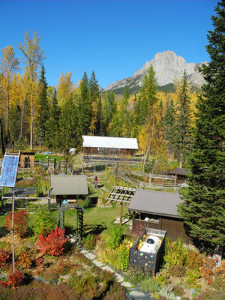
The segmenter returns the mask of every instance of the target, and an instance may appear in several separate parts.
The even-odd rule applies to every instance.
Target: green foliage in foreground
[[[55,215],[49,210],[48,209],[47,205],[42,205],[40,206],[39,206],[32,217],[31,222],[31,227],[33,231],[35,236],[37,237],[40,233],[45,234],[50,232],[51,228],[55,228],[57,224],[57,219]]]
[[[224,19],[225,11],[225,1],[220,1],[215,10],[217,15],[212,17],[214,27],[214,31],[210,31],[208,35],[209,44],[207,50],[211,58],[211,62],[207,65],[203,65],[202,72],[207,83],[203,87],[203,93],[199,98],[193,149],[189,161],[191,169],[186,195],[183,195],[184,204],[180,204],[179,211],[180,215],[184,220],[190,235],[198,247],[205,251],[213,253],[224,252],[225,238],[225,189],[224,191],[225,183],[225,126],[225,90],[224,86],[225,78],[225,50],[224,45],[225,23]]]

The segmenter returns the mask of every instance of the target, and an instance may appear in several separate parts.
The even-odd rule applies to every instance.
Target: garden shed
[[[51,196],[56,196],[56,200],[59,205],[61,205],[62,200],[66,199],[68,202],[75,203],[79,196],[79,198],[81,198],[87,195],[88,195],[88,188],[87,177],[84,175],[51,175],[51,181],[50,192]]]
[[[27,168],[34,167],[35,159],[35,153],[33,152],[22,152],[20,153],[19,166],[22,168]]]
[[[176,168],[174,169],[169,172],[168,171],[168,175],[171,175],[176,176],[176,183],[179,184],[186,183],[187,175],[187,170],[184,168]]]
[[[83,151],[84,155],[117,155],[130,155],[134,156],[135,155],[137,150],[138,150],[138,143],[136,138],[130,138],[114,137],[92,136],[82,136],[83,138]]]
[[[166,231],[168,236],[173,240],[175,240],[179,238],[183,238],[184,242],[190,243],[190,239],[186,234],[182,218],[178,215],[177,208],[178,203],[179,204],[183,202],[178,193],[161,192],[148,190],[138,189],[132,199],[128,208],[129,212],[133,212],[133,224],[132,228],[133,232],[140,233],[146,228],[150,228],[162,230]]]

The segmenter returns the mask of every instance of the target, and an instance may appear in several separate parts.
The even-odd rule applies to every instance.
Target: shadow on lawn
[[[106,225],[100,225],[94,224],[96,225],[84,225],[83,227],[84,237],[85,237],[89,234],[97,234],[97,235],[101,233],[101,232],[107,228]]]

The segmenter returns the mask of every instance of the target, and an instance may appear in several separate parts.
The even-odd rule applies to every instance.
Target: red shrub
[[[55,230],[51,229],[50,233],[44,237],[41,233],[38,237],[36,244],[37,249],[41,252],[45,254],[48,254],[52,256],[57,256],[61,255],[64,249],[63,247],[68,238],[65,239],[65,229],[55,227],[57,228]]]
[[[2,249],[0,251],[0,268],[4,268],[6,265],[8,259],[10,255],[9,254],[6,250]]]
[[[22,284],[22,283],[24,279],[24,273],[17,270],[15,272],[8,275],[7,286],[12,287],[16,287]]]
[[[26,235],[28,227],[28,212],[24,211],[26,210],[22,210],[14,213],[14,229],[15,233],[22,237]],[[10,231],[12,230],[12,212],[10,212],[4,221],[5,223],[6,228]]]
[[[0,281],[0,285],[4,287],[12,287],[14,288],[22,284],[22,283],[24,279],[24,273],[21,272],[17,270],[13,273],[10,273],[8,276],[7,281]]]

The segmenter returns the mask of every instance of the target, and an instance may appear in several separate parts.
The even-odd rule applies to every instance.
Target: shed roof
[[[87,177],[84,175],[51,175],[51,195],[86,195],[88,194],[88,190]]]
[[[187,170],[184,168],[176,168],[172,170],[167,174],[173,175],[176,175],[187,176]]]
[[[138,150],[138,143],[136,138],[131,138],[113,137],[93,136],[82,136],[83,138],[83,147],[103,148],[120,149],[131,149]]]
[[[143,213],[147,213],[157,215],[179,218],[177,210],[177,205],[181,203],[182,203],[182,199],[181,199],[179,194],[177,193],[162,192],[138,189],[135,194],[128,208],[129,211],[134,211]]]

